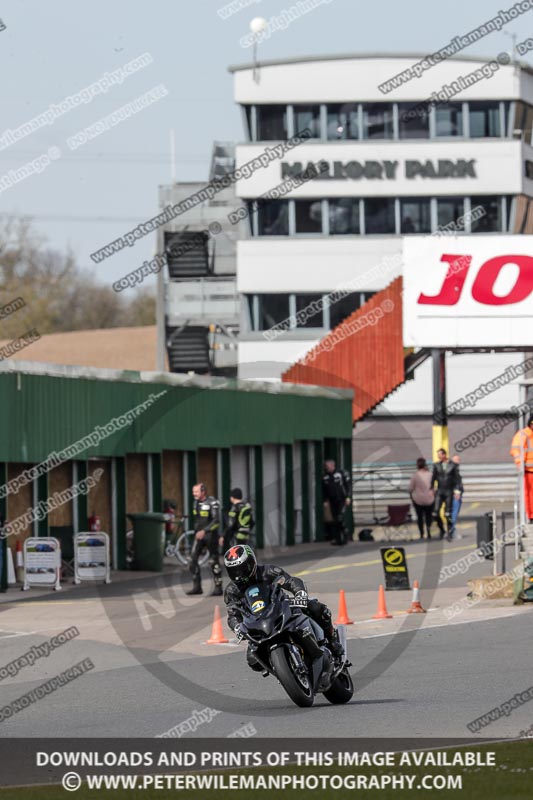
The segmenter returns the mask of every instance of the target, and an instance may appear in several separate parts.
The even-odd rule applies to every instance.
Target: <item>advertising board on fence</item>
[[[404,239],[403,260],[403,346],[444,348],[507,347],[525,348],[533,345],[533,236],[483,235],[410,237]]]
[[[61,565],[61,551],[58,539],[51,537],[28,537],[24,543],[24,579],[23,590],[27,590],[33,586],[53,588],[57,591],[61,589],[60,581]]]
[[[110,583],[110,542],[108,534],[103,532],[83,532],[75,535],[74,540],[75,572],[74,582],[78,584],[84,580],[102,580],[106,583]]]

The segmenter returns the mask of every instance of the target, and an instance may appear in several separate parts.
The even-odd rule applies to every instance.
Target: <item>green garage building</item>
[[[227,508],[230,486],[240,485],[255,507],[256,543],[261,548],[321,540],[323,533],[321,479],[324,456],[333,456],[347,469],[351,469],[352,391],[286,384],[193,377],[167,373],[121,371],[8,361],[0,363],[0,488],[0,517],[11,522],[36,507],[46,511],[7,541],[12,548],[29,535],[54,535],[54,529],[70,526],[74,532],[88,530],[88,517],[99,515],[102,529],[111,535],[113,568],[124,568],[127,513],[162,509],[163,497],[175,500],[179,513],[189,514],[192,484],[202,480]],[[69,489],[97,471],[98,481],[87,493],[65,500]]]

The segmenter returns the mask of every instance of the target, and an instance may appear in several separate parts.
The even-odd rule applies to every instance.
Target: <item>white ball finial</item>
[[[257,17],[252,19],[250,23],[250,29],[252,33],[259,33],[264,30],[267,24],[267,20],[261,17]]]

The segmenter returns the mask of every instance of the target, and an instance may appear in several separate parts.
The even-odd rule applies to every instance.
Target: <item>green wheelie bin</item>
[[[163,567],[163,561],[165,542],[165,524],[167,517],[165,513],[151,512],[127,514],[133,524],[134,554],[135,552],[134,568],[138,570],[162,572]]]

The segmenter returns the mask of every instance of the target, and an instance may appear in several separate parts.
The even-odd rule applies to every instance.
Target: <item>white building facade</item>
[[[235,82],[235,101],[242,106],[247,139],[235,147],[237,169],[305,130],[309,138],[241,178],[235,185],[249,222],[248,238],[237,242],[237,287],[242,297],[239,348],[239,377],[276,379],[335,326],[400,274],[404,239],[452,228],[461,236],[533,233],[533,73],[525,66],[464,57],[448,59],[389,92],[382,84],[424,56],[414,55],[371,55],[292,59],[231,68]],[[455,354],[448,358],[448,402],[524,359],[522,354],[510,351],[481,354]],[[431,361],[427,362],[379,408],[383,413],[398,415],[432,413]],[[479,402],[477,413],[496,412],[518,402],[518,389],[510,383]],[[304,171],[313,164],[320,174],[286,193],[271,192]],[[297,312],[316,301],[317,313],[298,323]],[[328,300],[328,295],[348,285],[354,289],[339,300]],[[434,104],[425,102],[437,91],[446,92],[450,99]],[[272,338],[267,331],[280,323],[286,330]]]

